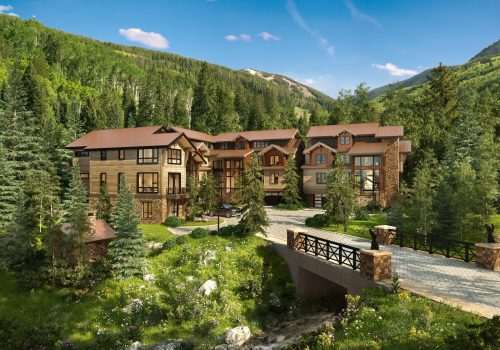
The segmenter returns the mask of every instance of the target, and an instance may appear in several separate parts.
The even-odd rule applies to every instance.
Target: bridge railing
[[[360,249],[355,247],[339,243],[318,237],[309,235],[305,233],[299,233],[294,236],[293,249],[325,258],[326,260],[335,262],[341,265],[349,266],[354,270],[360,269]]]

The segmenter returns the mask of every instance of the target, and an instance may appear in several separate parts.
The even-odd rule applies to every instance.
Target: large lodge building
[[[347,171],[351,173],[353,181],[360,189],[361,198],[365,201],[376,200],[383,206],[388,205],[399,188],[400,175],[406,155],[411,151],[410,141],[402,141],[403,126],[380,127],[375,123],[315,126],[307,133],[308,142],[306,149],[297,129],[230,132],[213,135],[177,127],[154,126],[120,129],[94,130],[66,146],[73,151],[80,168],[81,178],[88,190],[90,206],[94,208],[99,196],[101,186],[106,186],[112,198],[118,194],[119,180],[124,175],[126,183],[130,185],[135,196],[142,221],[146,223],[158,223],[164,221],[166,217],[174,215],[183,217],[186,213],[186,179],[191,176],[201,177],[205,172],[211,172],[215,177],[220,200],[224,202],[232,201],[237,185],[237,179],[245,170],[252,154],[258,154],[261,163],[267,204],[278,204],[284,187],[283,172],[290,154],[296,163],[303,181],[303,189],[309,207],[321,207],[326,193],[326,178],[328,170],[337,157],[342,157]]]

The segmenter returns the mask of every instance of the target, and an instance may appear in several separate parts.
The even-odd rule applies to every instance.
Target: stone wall
[[[91,242],[85,244],[85,255],[86,259],[90,260],[94,260],[98,258],[102,258],[107,256],[108,248],[108,246],[110,242],[110,240],[105,240],[101,241]]]
[[[384,153],[383,173],[384,175],[384,188],[381,190],[380,203],[383,207],[390,205],[393,200],[397,194],[399,190],[399,139],[395,139],[397,140],[390,141]]]
[[[378,250],[360,250],[360,272],[363,277],[373,281],[379,281],[381,280],[390,279],[392,275],[392,271],[391,258],[392,254],[390,252]]]

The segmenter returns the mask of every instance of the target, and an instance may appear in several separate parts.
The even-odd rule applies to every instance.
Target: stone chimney
[[[90,228],[91,231],[94,235],[96,228],[96,213],[93,211],[89,211],[87,214],[87,218]]]

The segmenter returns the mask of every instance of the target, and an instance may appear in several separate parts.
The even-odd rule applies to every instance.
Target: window
[[[105,186],[106,186],[107,178],[107,174],[105,173],[100,173],[100,187]]]
[[[342,161],[345,164],[350,164],[350,157],[349,155],[344,153],[340,153],[339,155],[338,153],[338,159]]]
[[[89,151],[76,151],[75,153],[75,157],[77,158],[84,157],[88,157],[89,155]]]
[[[276,166],[280,164],[280,156],[278,155],[273,155],[269,157],[269,162],[270,166]]]
[[[158,148],[147,148],[143,149],[138,149],[138,155],[137,162],[140,164],[151,164],[158,163]]]
[[[316,164],[325,164],[326,162],[326,154],[317,154],[316,157]]]
[[[119,149],[118,152],[119,152],[119,156],[118,159],[120,160],[124,160],[125,158],[125,149]]]
[[[326,184],[327,180],[327,176],[326,173],[322,172],[320,173],[316,173],[316,184]]]
[[[350,144],[350,137],[348,136],[341,136],[340,139],[340,144],[342,145],[346,145]]]
[[[223,150],[227,150],[228,148],[228,143],[226,142],[224,142],[220,144],[220,149]]]
[[[140,193],[158,193],[158,173],[138,173],[137,176],[137,192]]]
[[[107,150],[101,150],[100,153],[100,159],[103,160],[107,160]]]
[[[264,148],[268,146],[268,142],[266,141],[257,141],[253,142],[253,147],[256,148]]]
[[[236,142],[235,146],[237,146],[234,148],[239,149],[245,149],[245,142],[243,141],[239,141],[241,142]]]
[[[270,176],[269,183],[272,184],[279,184],[279,174],[277,173],[271,173]]]
[[[308,153],[306,154],[305,155],[305,164],[310,164],[310,154]]]
[[[180,194],[181,192],[181,174],[179,173],[168,173],[168,194]]]
[[[152,202],[142,202],[142,219],[148,220],[146,219],[151,219],[153,215],[153,211]]]
[[[121,185],[121,184],[125,182],[125,173],[121,172],[119,172],[117,176],[117,192],[119,192]]]
[[[168,205],[169,211],[168,209],[169,215],[170,216],[179,216],[179,202],[176,200],[171,200],[173,201],[168,201]]]
[[[168,151],[168,164],[181,164],[181,150],[179,149],[175,149],[169,148]]]
[[[379,166],[381,165],[380,160],[380,156],[363,156],[359,157],[355,157],[355,165],[358,166]]]
[[[83,179],[89,179],[89,173],[80,173],[80,178]]]
[[[326,195],[324,194],[315,194],[314,197],[314,207],[317,208],[323,208],[325,199],[326,199]]]
[[[241,169],[243,166],[243,164],[241,160],[231,160],[233,161],[227,160],[226,163],[226,169]]]
[[[365,191],[378,191],[380,183],[380,175],[379,170],[374,170],[371,169],[367,170],[356,170],[355,173],[356,185],[359,186],[360,190]]]
[[[222,160],[216,160],[218,161],[213,161],[213,168],[216,169],[222,169],[223,167],[223,165]]]

